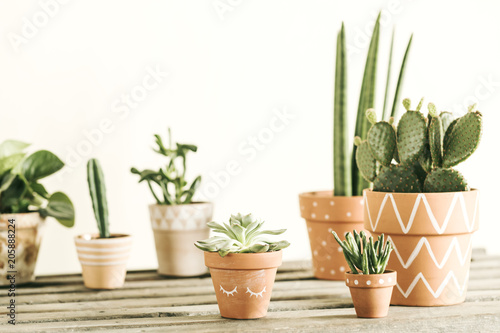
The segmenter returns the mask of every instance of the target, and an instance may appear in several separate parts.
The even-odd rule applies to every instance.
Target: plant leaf
[[[74,207],[71,201],[64,193],[60,192],[54,192],[49,198],[47,207],[43,211],[43,216],[49,216],[53,217],[65,227],[74,227],[74,222],[75,216]]]
[[[22,164],[21,169],[21,174],[30,182],[46,177],[60,170],[65,164],[54,154],[46,150],[41,150],[32,154],[26,158]]]
[[[398,111],[399,101],[400,96],[402,88],[404,77],[406,65],[408,58],[413,36],[413,34],[412,34],[407,45],[407,47],[403,58],[401,67],[395,91],[393,103],[391,113],[391,117],[392,117],[396,119]]]
[[[0,144],[0,159],[13,155],[17,154],[21,154],[24,155],[23,151],[26,148],[31,145],[30,144],[15,140],[6,140]]]

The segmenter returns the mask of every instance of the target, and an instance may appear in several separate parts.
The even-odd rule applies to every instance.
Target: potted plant
[[[384,234],[380,235],[375,243],[370,235],[369,240],[363,230],[358,234],[355,229],[352,234],[346,232],[344,241],[341,240],[333,230],[332,233],[336,240],[343,250],[344,255],[351,271],[345,273],[345,281],[350,290],[351,295],[357,316],[363,318],[379,318],[387,316],[394,285],[396,284],[397,276],[396,271],[385,270],[392,250],[389,240],[384,245]]]
[[[362,193],[363,189],[369,187],[369,183],[360,175],[355,163],[356,148],[351,142],[351,132],[348,125],[347,96],[347,57],[344,24],[337,36],[337,46],[335,76],[335,85],[333,115],[334,120],[333,139],[333,169],[334,187],[333,191],[318,191],[299,194],[301,216],[306,220],[312,255],[314,275],[318,279],[343,280],[347,265],[342,255],[342,248],[330,245],[335,244],[330,231],[334,230],[341,235],[350,230],[363,230],[363,200]],[[358,107],[355,129],[355,135],[365,139],[369,124],[365,117],[365,112],[368,108],[372,108],[374,104],[380,23],[380,14],[375,24],[367,56]],[[390,113],[391,117],[397,117],[397,103],[401,90],[405,67],[411,44],[412,38],[410,38],[401,66]],[[389,82],[391,70],[393,35],[391,46],[384,99],[384,118],[389,118]]]
[[[245,215],[237,214],[230,217],[229,224],[221,224],[214,222],[207,223],[209,227],[215,232],[224,236],[214,236],[206,240],[195,242],[196,247],[204,251],[205,264],[210,270],[220,312],[222,317],[236,319],[249,319],[260,318],[266,315],[277,270],[282,261],[282,250],[290,244],[286,241],[272,242],[263,235],[278,235],[284,233],[286,229],[276,230],[261,230],[264,222],[254,219],[251,214]]]
[[[57,156],[46,150],[39,150],[27,156],[25,150],[29,144],[13,140],[6,140],[0,146],[0,253],[4,253],[0,258],[0,285],[10,284],[10,279],[6,278],[10,271],[15,271],[15,284],[30,282],[36,278],[34,272],[46,217],[53,217],[65,227],[72,227],[74,223],[74,208],[70,199],[62,192],[49,193],[40,181],[60,170],[65,165]]]
[[[109,232],[109,219],[103,171],[98,160],[94,159],[89,159],[87,166],[87,176],[90,195],[99,233],[97,234],[86,234],[75,236],[75,242],[79,260],[82,266],[82,273],[85,287],[93,289],[113,289],[122,287],[124,283],[126,272],[126,265],[129,257],[132,244],[132,239],[130,235],[122,234],[114,234]]]
[[[195,241],[209,236],[209,230],[206,225],[212,218],[213,204],[208,202],[193,202],[193,197],[201,182],[201,176],[197,176],[189,186],[185,178],[186,172],[186,157],[189,152],[197,152],[197,147],[193,145],[176,143],[173,147],[170,129],[168,129],[169,144],[167,149],[159,135],[155,135],[157,147],[154,151],[167,158],[167,166],[156,171],[152,170],[139,171],[135,168],[130,169],[132,173],[140,176],[139,182],[146,181],[157,203],[149,205],[150,217],[155,240],[158,263],[158,273],[163,275],[176,276],[197,276],[207,273],[203,260],[203,255],[192,246]],[[160,195],[155,192],[154,186],[160,189]]]
[[[396,255],[391,258],[388,268],[398,271],[398,284],[392,298],[392,304],[420,306],[435,306],[456,304],[464,301],[467,286],[471,253],[471,236],[478,228],[478,191],[469,187],[463,175],[452,167],[468,158],[477,149],[482,131],[482,115],[471,106],[464,116],[454,119],[450,113],[438,113],[434,104],[429,103],[429,114],[426,118],[420,111],[422,100],[414,111],[410,111],[410,101],[406,98],[403,103],[408,111],[402,116],[396,129],[392,122],[376,122],[375,111],[367,110],[367,118],[373,123],[366,140],[355,139],[358,145],[357,164],[366,179],[373,182],[373,190],[365,189],[365,213],[364,226],[374,235],[386,234],[393,245]]]

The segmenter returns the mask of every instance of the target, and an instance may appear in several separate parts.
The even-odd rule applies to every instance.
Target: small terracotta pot
[[[7,279],[7,275],[11,275],[8,271],[16,271],[15,276],[15,283],[20,284],[27,283],[35,280],[35,268],[43,231],[45,224],[45,218],[42,218],[38,212],[30,213],[6,214],[0,214],[0,285],[9,285],[10,281]],[[9,243],[9,238],[9,234],[13,235],[12,231],[9,233],[9,219],[15,219],[15,229],[10,228],[10,230],[15,230],[15,254],[10,255],[16,262],[9,262]],[[10,264],[14,264],[14,269],[11,268]]]
[[[369,275],[346,273],[345,276],[346,285],[349,287],[352,299],[357,316],[363,318],[379,318],[387,316],[394,285],[396,285],[397,275],[395,271],[386,270],[384,274],[371,274]]]
[[[398,272],[398,282],[392,297],[391,304],[415,306],[437,306],[457,304],[465,300],[472,248],[471,239],[472,233],[478,229],[478,206],[479,194],[477,190],[462,192],[432,193],[388,193],[365,190],[365,228],[369,229],[375,237],[383,232],[392,243],[394,248],[387,267]]]
[[[207,273],[203,258],[203,254],[193,245],[196,241],[209,238],[210,229],[205,225],[212,220],[213,205],[210,203],[194,203],[182,205],[161,205],[153,204],[149,206],[151,220],[155,241],[158,263],[158,273],[164,275],[185,277],[202,275]]]
[[[331,191],[303,193],[299,195],[299,200],[301,212],[301,216],[306,220],[312,256],[314,275],[317,279],[338,280],[344,280],[345,273],[349,268],[343,254],[342,249],[335,240],[331,232],[333,229],[343,241],[346,232],[359,231],[364,230],[363,223],[363,197],[359,196],[349,197],[333,196]]]
[[[93,289],[115,289],[123,286],[126,274],[126,265],[129,258],[132,242],[132,236],[123,234],[111,234],[111,238],[99,238],[99,234],[83,234],[75,237],[75,242],[78,255],[82,268],[82,273],[85,287]]]
[[[251,319],[260,318],[266,316],[277,270],[282,261],[282,251],[275,252],[230,254],[222,258],[217,252],[204,252],[206,266],[209,267],[215,291],[220,312],[222,317],[236,319]]]

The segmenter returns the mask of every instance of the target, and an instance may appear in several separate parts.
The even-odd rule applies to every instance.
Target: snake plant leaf
[[[394,43],[395,29],[393,29],[391,40],[389,55],[388,66],[385,90],[383,107],[382,120],[386,120],[387,121],[389,117],[388,116],[387,110],[388,104],[389,89],[391,73],[392,63],[393,49]]]
[[[406,66],[408,59],[412,41],[413,37],[413,33],[410,37],[402,62],[395,91],[393,103],[391,113],[391,117],[397,118],[398,114],[398,110],[400,95],[402,90],[402,86],[404,79],[405,72]]]

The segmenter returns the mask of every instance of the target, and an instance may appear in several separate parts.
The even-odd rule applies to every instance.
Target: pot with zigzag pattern
[[[478,229],[478,208],[479,192],[474,190],[459,192],[425,193],[397,193],[379,192],[366,189],[364,193],[364,226],[376,237],[383,232],[394,245],[394,252],[389,261],[388,269],[397,271],[398,280],[392,296],[391,304],[413,306],[438,306],[458,304],[464,302],[467,288],[472,248],[471,241],[472,233]]]

